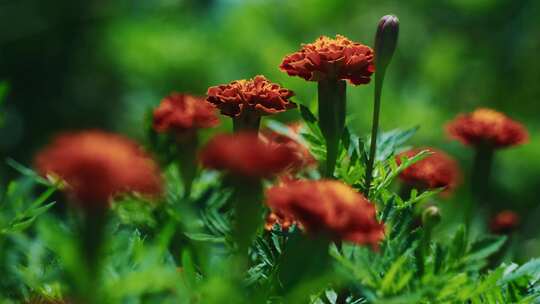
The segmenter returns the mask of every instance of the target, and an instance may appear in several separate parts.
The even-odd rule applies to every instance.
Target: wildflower
[[[348,186],[338,181],[330,180],[309,181],[305,180],[298,180],[275,186],[267,190],[267,203],[271,209],[277,211],[286,216],[296,219],[302,226],[305,231],[309,233],[326,235],[334,239],[349,241],[358,244],[368,244],[376,248],[379,241],[384,237],[384,225],[377,222],[375,206],[368,201],[365,197]]]
[[[471,113],[460,115],[446,126],[448,133],[450,137],[458,140],[466,145],[473,146],[479,146],[486,145],[495,149],[508,147],[523,144],[528,140],[528,135],[527,131],[523,125],[511,119],[502,113],[490,109],[480,108]]]
[[[216,126],[219,121],[215,112],[215,108],[211,104],[200,98],[185,94],[173,93],[161,101],[159,107],[154,110],[153,117],[153,127],[155,131],[160,133],[171,132],[179,135],[183,135],[192,131],[202,128],[208,128]]]
[[[443,187],[448,191],[452,190],[456,187],[460,180],[461,176],[460,170],[457,163],[454,159],[444,152],[433,148],[421,148],[407,151],[399,154],[396,158],[397,163],[400,164],[403,157],[411,158],[423,150],[429,150],[432,154],[405,169],[399,176],[402,181],[408,185],[422,189],[431,189]]]
[[[286,89],[275,83],[271,82],[262,75],[258,75],[252,79],[234,81],[228,84],[210,87],[207,93],[207,101],[215,105],[221,112],[221,114],[236,118],[243,116],[247,116],[251,119],[257,119],[261,116],[279,113],[296,107],[296,104],[289,100],[295,94],[290,90]]]
[[[298,76],[310,81],[318,81],[326,78],[335,79],[344,79],[348,80],[355,85],[366,84],[370,82],[370,78],[375,69],[373,62],[374,58],[374,54],[372,49],[362,44],[354,42],[341,35],[336,35],[335,39],[324,36],[319,37],[315,42],[303,45],[300,51],[296,52],[285,57],[280,66],[281,70],[285,71],[289,76]]]
[[[267,142],[260,139],[257,133],[246,132],[242,132],[231,135],[227,134],[219,135],[213,138],[201,152],[200,157],[203,166],[207,168],[226,171],[234,175],[238,176],[258,178],[265,178],[270,177],[281,172],[289,167],[295,159],[294,151],[287,147],[282,145],[272,145]]]
[[[270,231],[273,229],[274,225],[278,224],[282,231],[287,232],[292,226],[297,224],[297,222],[292,218],[284,215],[279,212],[270,212],[266,218],[265,229],[265,230]]]
[[[493,233],[500,234],[506,234],[511,232],[516,229],[519,224],[520,219],[518,214],[510,210],[504,210],[495,215],[492,219],[490,223],[490,228]]]
[[[293,153],[294,159],[291,164],[288,171],[293,174],[298,172],[306,168],[315,166],[317,162],[310,152],[307,146],[301,140],[299,136],[300,130],[303,125],[299,124],[292,124],[288,126],[289,134],[284,134],[273,131],[264,132],[264,138],[268,140],[271,145],[280,145],[288,147]]]
[[[121,136],[100,131],[85,131],[76,133],[65,133],[54,139],[52,143],[38,154],[35,160],[36,168],[42,175],[55,176],[65,181],[67,185],[66,191],[75,201],[85,207],[90,208],[94,207],[99,208],[105,207],[109,199],[115,194],[132,191],[152,196],[160,194],[162,189],[161,177],[157,166],[149,156],[135,143],[128,139]]]

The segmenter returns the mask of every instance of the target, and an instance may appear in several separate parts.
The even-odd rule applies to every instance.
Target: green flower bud
[[[376,71],[383,73],[386,69],[391,60],[396,48],[398,39],[399,29],[399,21],[397,17],[393,15],[386,15],[381,18],[379,22],[375,39],[375,59]]]
[[[441,218],[440,210],[438,207],[434,206],[428,206],[422,213],[422,223],[424,227],[428,228],[432,228],[440,222]]]

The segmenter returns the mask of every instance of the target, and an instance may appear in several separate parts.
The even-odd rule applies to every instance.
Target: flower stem
[[[193,134],[186,138],[179,139],[177,144],[178,146],[179,153],[178,157],[179,163],[178,162],[180,177],[181,177],[184,189],[184,197],[189,198],[191,194],[192,187],[193,181],[197,174],[197,167],[196,154],[197,150],[198,140],[197,134]]]
[[[233,119],[233,129],[235,133],[243,131],[249,131],[258,132],[260,125],[261,118],[259,114],[247,110],[243,112],[238,116]]]
[[[489,203],[491,167],[493,162],[494,150],[491,146],[485,144],[476,147],[475,152],[471,175],[471,191],[475,203],[479,205],[484,205]],[[472,224],[472,220],[475,204],[471,203],[470,202],[465,214],[466,223],[468,227]]]
[[[369,194],[373,177],[373,172],[376,155],[377,144],[377,140],[379,124],[379,120],[381,104],[381,99],[383,82],[385,74],[384,70],[375,74],[375,84],[374,103],[371,136],[370,149],[368,161],[366,169],[365,182],[365,188],[364,192],[367,197],[369,197]]]
[[[263,221],[262,212],[262,181],[258,179],[251,180],[242,178],[235,178],[233,184],[234,182],[234,208],[235,220],[233,230],[234,236],[237,243],[240,256],[247,256],[249,246],[255,237],[258,228],[262,226]]]
[[[329,78],[318,81],[318,108],[319,118],[318,123],[326,142],[327,153],[326,164],[324,171],[324,176],[331,178],[333,175],[339,152],[339,147],[345,124],[346,100],[346,84],[345,80],[331,79]]]

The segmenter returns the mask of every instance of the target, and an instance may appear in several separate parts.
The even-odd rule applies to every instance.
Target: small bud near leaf
[[[432,228],[440,222],[441,218],[440,210],[438,207],[434,206],[428,206],[422,213],[422,224],[426,227]]]

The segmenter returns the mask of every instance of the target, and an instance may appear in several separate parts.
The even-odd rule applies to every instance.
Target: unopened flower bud
[[[430,206],[425,209],[422,214],[422,224],[423,222],[424,227],[428,227],[432,228],[433,227],[439,223],[441,219],[440,209],[438,207],[434,206]]]
[[[379,22],[375,39],[375,63],[377,72],[384,73],[387,67],[391,60],[396,48],[398,39],[399,29],[399,21],[397,17],[393,15],[386,15],[381,18]]]

